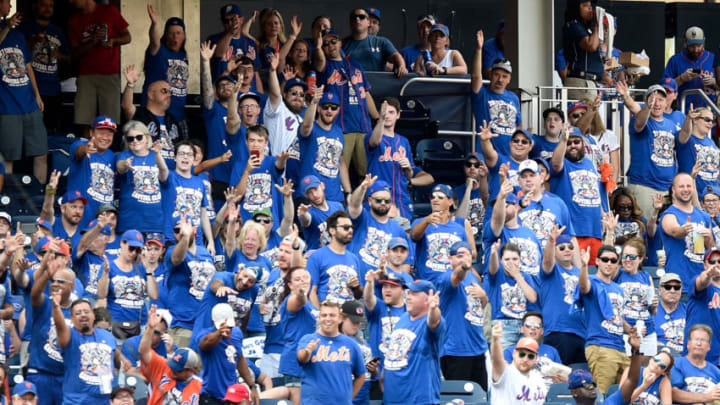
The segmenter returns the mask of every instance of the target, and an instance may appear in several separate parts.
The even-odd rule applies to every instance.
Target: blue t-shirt
[[[622,309],[624,301],[623,289],[613,281],[606,283],[595,275],[590,276],[591,290],[586,294],[580,293],[580,286],[577,287],[576,299],[579,294],[580,304],[584,309],[585,324],[587,328],[586,346],[593,345],[614,349],[624,353],[625,349],[623,338],[623,326]]]
[[[568,65],[568,75],[572,72],[586,72],[594,74],[598,77],[594,80],[599,83],[604,73],[604,66],[600,56],[600,51],[599,47],[594,51],[587,51],[582,48],[579,43],[586,37],[591,36],[591,31],[584,23],[577,20],[573,20],[564,24],[563,29],[563,43],[564,55]]]
[[[339,96],[342,102],[339,115],[339,120],[343,133],[351,133],[355,132],[368,133],[372,129],[366,101],[367,93],[372,88],[367,80],[359,63],[354,60],[345,57],[341,60],[326,60],[325,70],[318,73],[317,86],[324,85],[325,93],[332,92]]]
[[[24,34],[26,40],[29,41],[34,36],[42,32],[44,36],[43,40],[38,40],[32,47],[31,51],[32,55],[32,65],[39,91],[42,96],[54,96],[60,93],[60,87],[59,64],[55,54],[56,48],[61,54],[69,55],[71,51],[65,34],[60,26],[50,23],[46,26],[42,26],[33,21],[29,20],[23,22],[17,29]]]
[[[309,227],[302,227],[303,234],[306,242],[308,251],[318,249],[326,245],[330,242],[331,238],[327,229],[326,218],[336,211],[344,209],[341,203],[333,201],[326,201],[329,210],[324,211],[314,206],[311,206],[307,213],[311,216],[311,221]]]
[[[231,39],[225,52],[222,57],[217,57],[213,56],[211,59],[211,69],[213,82],[226,70],[228,61],[232,58],[238,56],[245,56],[252,60],[256,70],[260,68],[259,60],[257,57],[257,45],[252,39],[241,35],[240,38],[233,38]],[[225,33],[220,32],[212,35],[206,39],[212,44],[217,44]]]
[[[646,389],[642,392],[640,394],[633,403],[648,404],[658,404],[662,403],[660,400],[660,385],[663,379],[667,378],[669,377],[665,375],[663,375],[658,378]],[[639,375],[638,383],[636,388],[642,386],[644,379],[644,374],[643,374],[645,367],[641,367]]]
[[[230,145],[226,137],[226,130],[225,126],[227,114],[227,108],[214,99],[212,108],[208,110],[203,105],[203,118],[207,135],[207,159],[212,159],[221,156],[229,149]],[[210,169],[210,174],[214,180],[229,183],[232,169],[232,162],[229,161],[218,165]]]
[[[481,284],[472,272],[468,271],[464,279],[456,288],[451,283],[452,270],[440,275],[436,280],[436,286],[440,294],[440,308],[445,317],[448,329],[452,331],[447,337],[441,352],[441,356],[461,356],[466,357],[483,355],[489,348],[483,331],[484,315],[483,306],[480,299],[472,296],[468,290],[472,284]]]
[[[71,246],[77,246],[82,237],[80,230],[82,229],[82,225],[78,225],[78,226],[74,234],[70,237],[67,231],[63,226],[61,216],[56,216],[54,219],[52,232],[54,236],[62,239],[67,242]],[[85,210],[88,209],[86,205]]]
[[[167,81],[171,89],[171,103],[168,111],[179,121],[185,120],[185,108],[187,92],[187,84],[190,74],[187,53],[183,48],[176,52],[171,50],[161,43],[159,48],[155,55],[146,50],[145,57],[144,71],[146,77],[144,82],[142,94],[141,105],[147,105],[147,90],[149,85],[157,81]]]
[[[671,378],[672,386],[692,393],[705,393],[710,391],[718,383],[720,383],[720,370],[714,364],[707,362],[704,368],[699,368],[690,363],[687,357],[676,358],[672,371]]]
[[[243,222],[251,219],[253,212],[266,208],[271,210],[274,218],[282,218],[282,208],[283,196],[273,185],[281,183],[280,178],[282,172],[277,169],[275,165],[277,158],[273,156],[266,156],[259,167],[251,172],[248,176],[245,194],[240,205],[240,212]],[[245,169],[245,165],[241,165],[237,161],[233,166],[231,177],[231,184],[238,184]],[[274,221],[273,229],[277,229],[280,221]]]
[[[406,312],[404,303],[401,307],[389,306],[380,298],[378,298],[375,307],[371,310],[366,310],[366,314],[369,332],[370,332],[368,341],[373,352],[373,355],[384,359],[385,354],[389,349],[390,336],[401,316]]]
[[[649,118],[643,131],[637,132],[634,127],[636,116],[632,116],[629,124],[630,132],[630,151],[632,157],[627,173],[629,183],[642,185],[658,190],[665,191],[670,187],[673,178],[677,172],[677,163],[675,159],[675,147],[679,131],[677,129],[674,122],[664,118],[660,121]]]
[[[605,206],[601,197],[605,190],[598,172],[589,159],[584,158],[579,162],[573,162],[565,157],[562,171],[553,173],[551,187],[560,199],[567,202],[568,211],[573,221],[573,226],[576,236],[602,239],[602,231],[601,216]]]
[[[298,178],[302,179],[310,175],[316,176],[325,186],[325,198],[330,201],[344,202],[344,196],[341,188],[340,175],[340,166],[344,148],[344,136],[339,124],[334,120],[330,130],[325,130],[316,122],[313,126],[311,133],[306,137],[301,134],[299,129],[297,136],[300,148],[300,173]]]
[[[491,316],[492,320],[521,320],[527,311],[529,303],[523,291],[515,279],[506,274],[501,264],[498,271],[493,275],[488,272],[483,281],[483,287],[487,292],[489,301],[492,309]],[[523,278],[535,291],[539,290],[535,277],[527,273],[521,273]]]
[[[486,208],[481,198],[480,189],[476,188],[470,191],[470,198],[468,204],[468,211],[466,219],[469,221],[475,240],[476,245],[481,244],[482,231],[486,213]],[[462,201],[463,198],[466,191],[466,185],[464,184],[453,188],[453,193],[458,200],[458,201]]]
[[[550,231],[556,223],[560,227],[565,226],[564,235],[575,236],[575,231],[567,205],[563,200],[555,195],[548,192],[544,192],[540,201],[532,201],[518,213],[518,220],[521,225],[532,230],[541,246],[544,250]]]
[[[162,201],[162,209],[164,213],[164,233],[166,238],[170,240],[174,240],[173,228],[179,218],[184,215],[197,229],[197,241],[202,241],[203,233],[201,223],[201,208],[207,206],[208,202],[205,187],[200,177],[192,175],[188,178],[181,175],[175,171],[170,171],[166,181],[161,183]]]
[[[673,312],[668,314],[662,305],[657,305],[657,312],[655,316],[655,320],[658,344],[664,345],[676,352],[681,353],[684,347],[684,333],[686,322],[686,315],[687,311],[685,303],[679,302],[677,307]]]
[[[237,363],[242,354],[243,340],[243,334],[239,327],[236,326],[232,328],[231,337],[220,339],[219,343],[207,351],[199,350],[202,363],[202,369],[201,376],[203,380],[202,394],[211,396],[218,400],[222,400],[225,396],[228,387],[233,384],[237,383],[238,379]],[[216,331],[216,327],[202,329],[192,335],[191,347],[198,347],[202,339],[206,336]]]
[[[109,260],[109,282],[107,300],[107,308],[114,322],[133,321],[140,321],[143,325],[147,319],[147,310],[145,304],[145,300],[147,297],[147,281],[144,268],[141,264],[137,264],[128,272],[121,270],[116,264],[114,260]]]
[[[691,173],[694,165],[698,160],[702,163],[695,179],[696,186],[696,190],[706,190],[708,186],[717,186],[720,172],[720,151],[709,135],[701,139],[691,134],[686,143],[677,142],[677,150],[678,172]]]
[[[151,150],[147,156],[138,156],[129,151],[119,152],[115,158],[115,165],[119,161],[133,157],[132,164],[134,170],[129,170],[124,174],[117,174],[119,184],[119,213],[117,223],[117,232],[122,233],[126,230],[135,229],[141,232],[163,232],[163,223],[162,196],[159,178],[159,169],[156,163],[155,152]]]
[[[447,330],[446,322],[443,318],[438,326],[433,330],[427,324],[427,315],[414,320],[410,320],[410,315],[406,312],[401,317],[392,332],[383,364],[384,370],[384,386],[394,388],[385,390],[382,402],[387,405],[414,404],[439,404],[441,372],[439,361],[439,356],[445,341]]]
[[[699,77],[684,83],[678,89],[678,98],[685,91],[689,89],[702,89],[710,98],[714,103],[716,97],[715,80],[713,80],[713,84],[709,86],[705,86],[702,81],[703,77],[714,77],[716,63],[715,56],[712,52],[705,50],[699,58],[695,59],[691,58],[686,49],[672,56],[668,61],[664,72],[663,73],[663,78],[668,77],[675,79],[675,78],[689,69],[701,69],[701,73]],[[696,109],[707,105],[699,95],[688,95],[686,99],[686,105],[688,109],[691,103]]]
[[[77,251],[75,248],[72,253],[73,267],[75,271],[85,288],[82,298],[89,298],[93,299],[97,298],[98,286],[98,281],[102,275],[104,264],[104,257],[96,255],[88,250],[80,257],[77,257]],[[108,261],[113,260],[108,257]]]
[[[270,306],[270,313],[262,318],[265,321],[266,335],[264,347],[264,353],[273,353],[278,354],[282,353],[284,338],[282,334],[281,316],[280,312],[282,303],[279,300],[284,289],[285,283],[280,269],[273,269],[270,273],[266,282],[266,286],[262,296],[258,295],[258,299],[264,298],[266,306]]]
[[[552,158],[552,155],[559,143],[559,141],[549,141],[546,136],[542,136],[538,134],[533,134],[533,147],[530,154],[530,158],[534,158],[538,157],[546,160],[550,162]]]
[[[67,190],[78,190],[89,201],[84,210],[84,214],[81,226],[85,225],[95,218],[96,212],[100,205],[105,204],[112,204],[114,197],[115,159],[114,153],[108,149],[102,153],[93,153],[89,157],[85,156],[78,160],[73,158],[77,149],[79,146],[88,144],[88,140],[83,138],[76,141],[72,144],[70,150],[71,162],[70,169],[67,179]]]
[[[76,328],[70,328],[70,341],[67,347],[62,351],[64,363],[66,366],[63,381],[63,405],[106,403],[110,400],[110,391],[101,394],[101,380],[106,376],[110,376],[114,382],[116,376],[113,358],[114,352],[117,346],[116,340],[110,332],[96,327],[91,335],[81,334]]]
[[[482,49],[482,65],[484,69],[488,69],[492,67],[493,63],[496,59],[504,59],[504,49],[501,49],[500,45],[496,38],[491,38],[484,42]]]
[[[312,305],[308,299],[303,308],[296,312],[290,312],[287,307],[287,301],[293,295],[291,294],[282,302],[280,311],[282,335],[284,338],[284,345],[280,359],[278,371],[285,376],[302,377],[302,370],[297,358],[298,343],[302,337],[315,331],[317,319],[319,315],[319,310]]]
[[[717,302],[720,302],[720,288],[711,283],[704,291],[697,291],[695,287],[696,277],[692,279],[692,286],[687,305],[687,316],[684,336],[686,336],[685,345],[689,339],[689,328],[696,324],[705,324],[711,327],[715,332],[720,325],[720,307]],[[714,332],[711,341],[711,347],[709,351],[706,355],[706,360],[715,365],[717,364],[720,356],[720,337]],[[686,347],[684,353],[687,353]]]
[[[317,294],[320,302],[329,299],[342,302],[354,299],[352,291],[348,285],[348,280],[353,277],[357,277],[363,286],[365,282],[365,274],[357,256],[348,248],[344,254],[338,254],[331,250],[328,245],[315,251],[309,258],[307,262],[306,267],[311,276],[312,286],[317,288]]]
[[[571,333],[581,338],[585,337],[586,329],[582,312],[578,311],[569,312],[573,305],[575,291],[578,284],[579,269],[574,266],[568,270],[556,263],[550,274],[541,271],[538,278],[539,287],[538,294],[539,302],[542,309],[544,330],[546,335],[554,332]]]
[[[406,233],[398,223],[388,218],[386,223],[379,222],[372,214],[369,206],[364,205],[361,214],[353,220],[354,230],[352,241],[348,246],[349,250],[357,254],[363,274],[369,271],[377,269],[380,263],[380,258],[387,253],[387,246],[391,239],[398,238],[404,238],[410,245],[412,242]]]
[[[177,266],[172,265],[171,257],[175,246],[169,247],[165,255],[164,265],[167,270],[165,281],[167,288],[167,300],[168,308],[173,316],[171,327],[181,327],[187,329],[192,329],[204,294],[216,272],[211,254],[202,246],[197,244],[195,255],[188,249],[185,260]]]
[[[442,273],[449,269],[449,254],[451,246],[456,242],[461,241],[467,242],[467,238],[465,228],[456,221],[448,221],[447,224],[428,225],[422,239],[416,242],[416,258],[415,262],[417,271],[417,278],[432,281]],[[413,228],[425,218],[417,218],[412,224]]]
[[[31,338],[28,350],[32,355],[29,360],[28,367],[46,373],[58,376],[63,375],[65,368],[62,351],[57,344],[57,337],[54,320],[52,316],[52,303],[49,296],[45,294],[42,304],[38,307],[33,307],[31,314],[32,320],[30,325],[26,325],[26,329],[31,328]],[[67,324],[71,328],[71,315],[70,308],[61,308]]]
[[[417,45],[418,44],[414,44],[404,48],[400,50],[400,54],[405,62],[406,67],[410,71],[412,71],[414,67],[414,64],[417,59],[423,52]]]
[[[309,342],[318,339],[320,340],[309,361],[301,365],[303,373],[301,392],[301,400],[303,404],[312,405],[323,405],[327,404],[352,405],[353,389],[353,379],[365,374],[366,370],[362,352],[356,340],[342,334],[332,337],[328,337],[318,333],[312,333],[303,336],[298,343],[298,348],[305,348]]]
[[[483,240],[484,246],[488,247],[492,245],[497,239],[501,239],[501,246],[507,243],[513,243],[517,245],[520,251],[520,271],[527,274],[534,276],[538,275],[541,270],[543,250],[533,231],[524,226],[520,225],[516,228],[512,229],[505,226],[500,234],[499,238],[495,237],[492,230],[488,225],[485,229],[485,235],[483,235]],[[489,263],[490,249],[485,250],[485,263]]]
[[[476,129],[479,133],[485,120],[493,133],[499,136],[492,139],[492,144],[497,152],[507,156],[510,156],[510,141],[512,135],[522,122],[520,104],[517,95],[510,91],[505,90],[500,94],[495,93],[488,86],[483,85],[479,91],[471,94],[472,110],[476,120]],[[476,142],[476,151],[481,154],[480,142]]]
[[[226,268],[228,272],[235,273],[239,271],[243,268],[249,268],[254,269],[257,275],[256,284],[251,289],[256,290],[251,300],[250,315],[249,322],[246,328],[246,332],[257,332],[264,333],[266,331],[262,316],[259,312],[259,303],[256,298],[261,295],[265,288],[264,283],[273,267],[269,259],[259,254],[256,259],[250,259],[240,250],[236,250],[228,261],[231,267]],[[229,286],[234,289],[232,282]]]
[[[638,320],[643,320],[645,327],[645,335],[649,335],[656,332],[654,318],[650,312],[650,306],[652,305],[655,294],[655,289],[651,277],[647,272],[640,270],[635,274],[630,274],[622,268],[620,268],[614,280],[623,290],[625,301],[622,308],[622,315],[632,328]]]
[[[398,52],[390,40],[382,36],[368,35],[363,40],[355,40],[351,37],[344,38],[342,42],[342,50],[346,56],[357,61],[364,71],[385,71],[385,65],[389,58],[392,54]]]
[[[11,28],[0,46],[3,62],[0,66],[0,115],[11,115],[26,114],[39,109],[31,82],[27,70],[27,65],[31,64],[33,60],[22,33]],[[4,28],[8,22],[4,21],[0,23],[0,29]]]
[[[665,267],[666,271],[679,274],[682,280],[683,288],[683,292],[691,292],[692,280],[704,270],[704,251],[696,254],[692,234],[687,235],[681,239],[677,239],[666,233],[663,227],[658,225],[658,232],[660,233],[667,256],[667,261]],[[661,225],[665,215],[673,215],[677,221],[678,226],[682,226],[690,220],[696,229],[699,225],[706,228],[711,228],[711,220],[709,215],[703,211],[693,207],[691,213],[684,212],[674,206],[670,206],[662,215],[660,219]]]
[[[122,344],[122,353],[131,363],[135,367],[141,367],[141,356],[139,352],[139,345],[143,335],[138,335],[129,338]],[[164,341],[160,341],[157,347],[152,348],[155,353],[164,358],[167,358],[167,348]],[[177,346],[173,344],[173,352],[177,350]]]
[[[207,205],[205,206],[208,218],[211,225],[215,223],[216,213],[212,199],[212,187],[210,179],[208,173],[204,172],[198,175],[202,181],[205,191]]]
[[[682,111],[677,110],[673,110],[671,113],[667,113],[663,112],[663,117],[672,121],[673,121],[678,132],[681,130],[685,120],[686,116]]]

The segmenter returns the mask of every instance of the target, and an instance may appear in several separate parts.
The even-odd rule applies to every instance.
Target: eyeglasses
[[[141,142],[144,138],[144,134],[138,134],[140,135],[132,136],[126,136],[126,139],[127,143],[131,143],[134,141]]]
[[[536,354],[522,351],[518,351],[518,356],[521,358],[527,357],[529,360],[533,360],[536,358]]]
[[[51,278],[51,283],[57,283],[62,285],[68,283],[69,283],[69,281],[64,279],[57,278],[53,278],[52,280]]]
[[[163,94],[169,94],[171,91],[171,89],[169,88],[161,88],[159,91]]]
[[[600,257],[597,259],[604,263],[608,263],[609,262],[613,264],[614,264],[618,263],[618,259],[617,257],[613,258],[607,257]]]
[[[523,326],[527,328],[532,328],[539,329],[543,328],[543,325],[541,323],[535,322],[526,322]]]
[[[513,143],[525,145],[529,145],[530,143],[530,141],[526,139],[525,139],[516,138],[511,140],[512,144]]]
[[[568,140],[567,143],[568,147],[570,145],[577,145],[582,144],[582,140],[576,139],[572,140]]]
[[[703,201],[704,203],[709,205],[710,204],[718,204],[716,203],[720,202],[720,199],[712,198],[708,199],[704,199]]]
[[[707,123],[711,123],[713,122],[713,118],[705,117],[700,117],[696,118],[704,121]]]
[[[571,251],[574,250],[574,245],[573,245],[569,243],[565,244],[561,244],[557,246],[560,251],[569,250]]]
[[[380,204],[384,203],[386,204],[390,204],[392,200],[389,198],[377,198],[373,197],[372,199],[377,203]]]
[[[194,157],[194,152],[177,152],[176,155],[178,157]]]
[[[618,205],[617,208],[618,211],[629,211],[633,209],[633,206],[631,205]]]
[[[667,368],[667,364],[664,362],[662,360],[659,356],[655,356],[653,359],[658,365],[661,369],[661,370],[665,370]]]
[[[709,340],[706,339],[694,338],[689,341],[693,343],[698,343],[705,344],[709,343]]]
[[[339,108],[339,106],[334,104],[323,104],[321,107],[322,111],[323,110],[337,111]]]
[[[346,231],[353,229],[353,225],[337,225],[336,228],[341,228]]]
[[[247,104],[239,107],[240,110],[250,110],[259,109],[259,106],[255,104]]]
[[[671,285],[669,284],[665,284],[661,286],[667,291],[673,290],[676,291],[680,291],[682,287],[681,285],[673,284]]]
[[[334,45],[336,45],[339,41],[339,40],[334,38],[327,41],[323,42],[323,46]]]
[[[445,194],[441,193],[434,193],[431,195],[431,199],[444,199],[448,197]]]
[[[638,259],[639,257],[639,255],[635,254],[623,254],[622,257],[623,260],[630,259],[628,260],[633,260],[633,261]]]
[[[264,217],[266,218],[255,218],[254,221],[259,223],[268,224],[272,223],[274,221],[270,218]]]
[[[293,96],[305,97],[305,93],[304,92],[295,90],[296,91],[291,91],[288,93],[292,95]]]
[[[707,260],[708,264],[712,265],[720,263],[720,259],[711,259]]]
[[[354,14],[350,17],[353,19],[355,19],[364,20],[368,18],[368,15],[364,14]]]
[[[466,168],[480,168],[481,166],[482,165],[478,162],[479,163],[466,162],[465,165]]]
[[[585,113],[574,113],[570,115],[572,116],[571,117],[575,119],[581,118],[584,114]]]
[[[180,233],[181,229],[180,227],[174,227],[173,229],[173,233]]]

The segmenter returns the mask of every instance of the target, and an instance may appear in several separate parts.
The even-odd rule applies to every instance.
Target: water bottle
[[[430,65],[432,62],[432,58],[430,50],[424,50],[423,53],[423,58],[425,63],[425,67],[428,72],[429,74],[430,72]]]
[[[316,72],[311,70],[307,73],[306,80],[308,88],[308,94],[311,96],[315,95],[314,94],[313,89],[316,85],[317,83],[317,77]]]

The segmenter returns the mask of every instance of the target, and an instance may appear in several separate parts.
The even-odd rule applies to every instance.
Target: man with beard
[[[688,89],[702,89],[714,103],[716,96],[716,79],[717,65],[714,54],[706,50],[704,46],[706,41],[703,30],[696,26],[691,26],[686,30],[684,38],[685,47],[682,51],[674,55],[668,60],[663,76],[675,79],[679,88],[677,93],[681,94]],[[698,95],[689,95],[687,99],[687,105],[693,104],[696,108],[706,106],[704,100]]]
[[[325,196],[329,201],[343,202],[345,194],[351,192],[351,187],[346,163],[342,158],[344,147],[344,140],[342,130],[336,120],[339,113],[340,103],[338,95],[330,91],[324,92],[324,85],[313,89],[313,97],[304,115],[303,123],[299,130],[300,166],[300,179],[312,174],[322,181],[326,188]],[[319,107],[320,113],[316,114]]]
[[[330,242],[330,236],[327,225],[326,220],[328,216],[339,210],[344,210],[341,202],[329,201],[325,198],[325,185],[315,175],[310,175],[302,179],[299,188],[303,197],[305,197],[309,200],[310,204],[299,204],[297,212],[297,216],[307,243],[307,250],[310,251],[318,249]]]
[[[353,239],[353,226],[351,218],[347,212],[340,210],[330,215],[326,221],[328,231],[331,237],[330,243],[326,246],[317,250],[309,256],[306,267],[311,276],[312,284],[309,298],[313,305],[319,308],[320,303],[328,299],[341,304],[346,301],[360,298],[362,294],[362,288],[360,280],[364,280],[365,273],[361,271],[360,261],[354,253],[348,250],[347,246]]]
[[[453,188],[453,192],[459,201],[459,205],[455,213],[456,217],[466,218],[470,223],[475,240],[478,249],[482,250],[481,238],[489,196],[488,189],[488,168],[480,155],[476,152],[471,152],[466,156],[464,166],[465,183]]]
[[[509,154],[505,154],[494,146],[494,142],[500,135],[492,131],[489,124],[484,123],[478,136],[480,137],[480,148],[488,170],[489,201],[495,201],[503,176],[515,187],[518,188],[518,170],[520,163],[528,159],[533,146],[533,138],[531,133],[525,130],[519,129],[515,130],[510,137],[509,146]],[[486,212],[485,221],[490,220],[490,213]]]
[[[377,269],[385,256],[390,240],[397,238],[407,238],[407,234],[399,224],[388,217],[391,201],[390,185],[368,173],[360,186],[350,195],[348,210],[355,229],[353,239],[350,245],[350,250],[357,253],[361,263],[363,273]],[[367,194],[366,201],[370,208],[369,212],[364,206],[364,199]]]
[[[78,299],[70,305],[72,327],[67,325],[61,306],[61,295],[58,291],[51,296],[53,306],[52,313],[57,335],[57,345],[62,351],[63,362],[65,366],[64,375],[62,386],[63,392],[63,403],[85,404],[98,403],[105,403],[109,401],[115,374],[116,365],[130,366],[117,348],[117,342],[110,332],[100,328],[93,328],[95,318],[90,301],[83,299]]]
[[[230,60],[242,57],[246,57],[251,61],[255,68],[259,68],[259,61],[256,57],[257,53],[257,47],[255,42],[250,38],[242,34],[242,29],[244,22],[244,17],[241,8],[234,4],[227,4],[220,9],[220,14],[224,29],[225,31],[211,35],[207,39],[208,43],[213,46],[212,61],[212,76],[214,80],[218,80],[222,72],[226,70]]]
[[[125,68],[124,73],[127,81],[127,85],[122,94],[122,107],[125,117],[129,120],[139,121],[146,125],[154,142],[160,142],[162,146],[161,154],[171,171],[175,167],[174,154],[174,145],[179,141],[186,138],[181,130],[177,119],[169,110],[172,99],[172,86],[165,80],[157,80],[147,85],[145,105],[136,107],[133,101],[133,91],[134,85],[143,73],[136,70],[134,64]]]
[[[605,200],[601,198],[601,193],[605,192],[601,181],[601,177],[591,161],[585,157],[584,139],[578,128],[572,127],[565,130],[561,140],[553,153],[552,162],[553,175],[552,188],[557,195],[566,202],[569,213],[574,222],[572,226],[575,231],[575,235],[580,251],[590,247],[590,264],[594,265],[598,250],[601,245],[602,231],[601,217],[603,212],[608,210]]]
[[[270,134],[269,143],[271,152],[274,156],[285,151],[291,151],[291,159],[300,160],[298,151],[297,140],[298,129],[303,121],[303,112],[305,108],[304,96],[308,89],[305,82],[297,78],[291,78],[284,83],[282,94],[277,72],[278,62],[278,55],[273,53],[270,57],[270,69],[268,77],[268,100],[263,109],[263,120]],[[292,181],[297,182],[297,178]]]
[[[680,274],[684,293],[690,293],[694,284],[693,279],[703,271],[703,255],[706,249],[714,246],[714,241],[711,229],[711,220],[709,215],[692,204],[695,193],[694,181],[691,176],[685,173],[679,173],[673,179],[671,192],[672,196],[672,205],[665,210],[660,219],[661,230],[660,235],[667,255],[666,272]]]
[[[75,245],[80,242],[81,236],[79,226],[84,214],[88,202],[79,191],[70,189],[62,196],[58,202],[60,205],[60,216],[55,217],[54,206],[58,183],[61,173],[54,170],[46,187],[40,218],[51,223],[53,236],[54,235]]]

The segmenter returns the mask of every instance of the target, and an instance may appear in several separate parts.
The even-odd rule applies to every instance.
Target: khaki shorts
[[[596,345],[590,345],[585,347],[585,355],[591,372],[595,380],[598,390],[604,395],[610,386],[619,382],[625,368],[629,367],[630,361],[627,355],[623,352],[613,349]]]
[[[120,110],[120,103],[121,99],[120,88],[120,77],[117,73],[116,75],[79,75],[77,79],[77,91],[75,99],[75,123],[83,125],[91,125],[97,115],[105,115],[109,116],[118,123],[121,121]]]
[[[179,327],[170,328],[168,332],[173,339],[175,344],[180,348],[184,347],[188,347],[192,336],[192,330]]]

